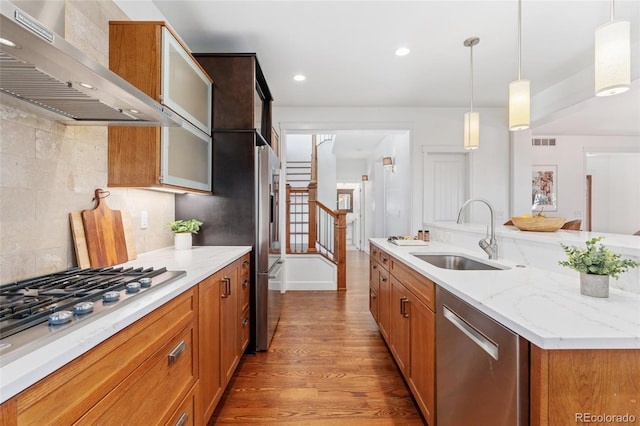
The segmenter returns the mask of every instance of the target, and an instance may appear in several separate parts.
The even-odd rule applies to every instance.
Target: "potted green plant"
[[[594,237],[586,242],[586,249],[573,246],[568,246],[560,243],[569,260],[559,262],[560,265],[568,267],[580,272],[581,294],[589,296],[606,298],[609,294],[609,276],[618,279],[620,274],[627,271],[628,269],[640,266],[640,263],[631,259],[622,259],[621,255],[612,252],[601,243],[598,243],[605,237]]]
[[[174,235],[174,247],[176,250],[189,249],[192,247],[192,235],[198,233],[203,222],[196,219],[191,219],[187,220],[178,220],[167,223]]]

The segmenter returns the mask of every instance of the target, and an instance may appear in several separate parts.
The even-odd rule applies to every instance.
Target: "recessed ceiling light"
[[[305,76],[301,74],[298,74],[293,77],[294,80],[300,82],[306,80],[306,76]]]
[[[396,56],[405,56],[409,54],[411,50],[405,47],[401,47],[396,50],[395,53]]]

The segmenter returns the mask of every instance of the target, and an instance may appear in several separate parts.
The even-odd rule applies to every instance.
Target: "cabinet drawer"
[[[418,299],[433,311],[435,312],[435,284],[430,280],[406,265],[394,258],[390,258],[390,273],[401,282],[406,287],[415,294]]]
[[[243,277],[250,278],[250,254],[248,253],[238,260],[240,268],[239,269],[239,273],[241,278]]]
[[[378,290],[376,285],[375,289],[372,285],[369,290],[370,290],[369,297],[369,309],[375,321],[378,322]]]
[[[239,285],[239,303],[240,301],[239,310],[242,311],[249,309],[250,297],[250,283],[248,275],[245,277],[240,276]]]
[[[240,346],[239,344],[240,355],[242,355],[247,347],[249,342],[250,328],[251,325],[249,309],[244,310],[240,318],[239,336],[239,340]]]
[[[198,411],[197,406],[197,401],[199,382],[198,382],[187,395],[167,423],[165,423],[165,426],[193,426],[196,424],[195,417]]]
[[[167,341],[191,324],[194,319],[197,306],[197,296],[193,290],[188,290],[80,357],[66,365],[24,391],[17,396],[18,412],[18,424],[71,424],[83,415],[88,408],[95,405],[120,382],[135,374],[135,370],[151,356],[159,351]]]
[[[388,270],[389,268],[390,262],[390,258],[391,258],[389,254],[382,250],[378,249],[377,251],[377,255],[376,259],[381,268]]]
[[[172,338],[111,392],[80,419],[79,424],[161,424],[167,421],[184,397],[195,383],[197,376],[196,362],[194,347],[195,338],[193,325],[191,324]]]

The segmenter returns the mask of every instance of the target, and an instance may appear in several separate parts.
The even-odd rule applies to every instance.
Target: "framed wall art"
[[[534,165],[532,168],[532,210],[536,212],[553,211],[557,211],[557,165]]]

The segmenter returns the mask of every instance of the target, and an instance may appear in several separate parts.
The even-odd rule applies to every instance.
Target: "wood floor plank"
[[[347,258],[347,292],[318,291],[314,292],[289,292],[284,295],[280,322],[268,351],[244,356],[209,424],[214,425],[230,424],[267,425],[271,424],[304,426],[329,425],[423,425],[424,421],[397,367],[390,354],[368,309],[368,288],[369,258],[364,252],[349,251]]]

